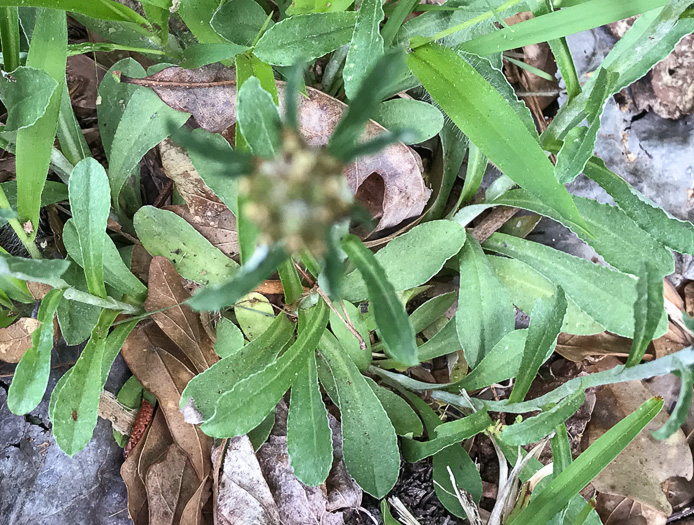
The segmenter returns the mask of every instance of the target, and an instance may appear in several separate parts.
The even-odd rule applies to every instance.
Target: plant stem
[[[18,7],[4,7],[0,8],[0,35],[3,58],[3,70],[9,72],[14,71],[20,64],[20,40],[18,14]]]
[[[68,45],[67,56],[71,56],[95,52],[127,51],[160,56],[168,55],[167,51],[154,49],[135,47],[109,43],[89,42],[85,42],[85,43],[73,44]]]
[[[365,341],[359,333],[351,322],[351,320],[347,321],[339,312],[325,292],[317,285],[313,288],[326,303],[329,308],[333,311],[344,324],[347,328],[355,337],[359,342],[361,351],[367,348]]]

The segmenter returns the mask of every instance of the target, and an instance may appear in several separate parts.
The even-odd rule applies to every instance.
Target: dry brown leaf
[[[142,245],[138,243],[133,245],[133,248],[131,260],[131,271],[141,280],[146,284],[148,281],[149,267],[153,258]]]
[[[236,257],[239,253],[238,237],[236,223],[236,219],[232,212],[226,208],[218,214],[212,211],[203,215],[195,215],[189,210],[188,206],[180,205],[170,205],[162,208],[180,216],[192,226],[212,244],[229,257]]]
[[[400,142],[389,146],[377,155],[362,157],[347,167],[345,173],[349,187],[379,220],[377,231],[398,225],[406,219],[420,215],[431,193],[423,182],[421,158],[411,149]],[[170,67],[144,79],[123,79],[124,81],[152,88],[166,104],[177,110],[190,112],[201,127],[209,131],[220,133],[236,122],[236,83],[234,70],[216,66],[209,66],[195,70],[188,70],[178,67]],[[299,96],[299,122],[301,134],[309,145],[325,146],[347,106],[336,99],[315,89],[307,87],[308,98]],[[362,139],[370,139],[384,132],[385,128],[370,120],[366,127]],[[284,108],[284,82],[278,82],[280,109]]]
[[[206,503],[209,501],[211,493],[211,481],[209,477],[206,477],[199,485],[193,496],[189,500],[185,507],[181,516],[181,525],[204,525],[206,521],[203,516],[202,510]]]
[[[689,316],[694,317],[694,282],[691,282],[684,286],[684,295],[685,309]]]
[[[620,496],[612,496],[605,494],[600,494],[597,498],[596,510],[601,518],[604,525],[665,525],[667,518],[665,514],[631,499]]]
[[[32,345],[32,333],[42,324],[37,319],[31,318],[21,318],[9,326],[1,329],[0,330],[0,360],[11,363],[18,363],[24,354]]]
[[[150,266],[148,287],[149,293],[144,305],[146,311],[153,312],[152,317],[161,329],[185,354],[199,374],[218,361],[218,357],[213,348],[213,344],[203,327],[199,316],[183,303],[190,298],[190,294],[184,289],[180,276],[171,262],[166,258],[159,256],[153,259]]]
[[[32,296],[36,300],[42,300],[49,291],[52,290],[52,287],[43,283],[40,283],[31,281],[27,281],[27,287]]]
[[[158,525],[180,525],[182,516],[187,504],[192,501],[194,505],[198,503],[196,495],[200,482],[186,454],[176,445],[172,444],[161,461],[151,466],[147,472],[145,480],[149,509],[150,523]],[[198,504],[197,513],[201,514],[201,508]]]
[[[616,459],[593,480],[592,484],[598,492],[630,498],[638,502],[655,509],[666,515],[670,515],[672,509],[660,485],[670,478],[679,477],[691,479],[694,470],[692,455],[683,432],[679,430],[667,440],[659,441],[651,436],[651,432],[663,426],[669,415],[663,411],[642,431]],[[600,387],[596,392],[597,399],[591,420],[586,429],[585,444],[590,445],[619,421],[635,410],[654,394],[640,382],[633,381]],[[599,370],[606,370],[622,363],[615,358],[606,358],[599,363]]]
[[[196,426],[185,422],[179,408],[180,395],[188,382],[195,374],[175,357],[170,350],[175,346],[169,341],[167,346],[162,347],[154,344],[154,340],[161,344],[165,338],[154,335],[159,329],[153,324],[137,327],[126,340],[121,352],[130,369],[144,387],[156,397],[163,412],[169,429],[176,444],[188,455],[200,481],[209,475],[211,466],[209,457],[212,440]]]
[[[594,335],[586,336],[581,336],[562,333],[559,335],[555,351],[565,358],[571,361],[578,362],[590,357],[599,357],[609,355],[624,357],[628,357],[631,345],[631,340],[607,332],[603,332]],[[650,357],[646,355],[646,360]]]

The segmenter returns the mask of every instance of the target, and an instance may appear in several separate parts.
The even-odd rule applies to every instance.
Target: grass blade
[[[15,71],[20,65],[20,36],[19,27],[18,8],[14,6],[12,7],[0,7],[0,41],[3,58],[3,70],[7,72]]]

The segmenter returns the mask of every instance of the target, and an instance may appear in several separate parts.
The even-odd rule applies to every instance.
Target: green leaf
[[[292,305],[300,299],[304,291],[300,277],[291,257],[285,260],[278,268],[278,272],[284,292],[284,300],[286,305]]]
[[[291,396],[287,422],[287,446],[291,464],[295,474],[303,483],[309,486],[317,486],[324,482],[327,477],[333,462],[332,436],[327,413],[322,397],[318,381],[315,352],[311,352],[308,357],[303,369],[299,374],[291,389]]]
[[[549,297],[554,293],[555,287],[551,281],[520,260],[497,256],[488,255],[487,260],[509,293],[512,303],[518,308],[529,315],[537,300],[542,297]],[[603,332],[604,328],[576,306],[572,299],[568,298],[567,311],[561,331],[571,334],[580,335],[591,335]]]
[[[456,292],[449,292],[434,297],[421,304],[409,317],[415,333],[418,333],[427,328],[440,318],[445,315],[448,310],[456,300]]]
[[[665,5],[668,0],[616,0],[612,2],[606,3],[601,0],[592,0],[575,6],[563,8],[554,12],[516,24],[512,27],[508,27],[471,40],[461,46],[465,51],[481,55],[487,55],[556,39],[618,21],[644,12]]]
[[[280,131],[281,123],[279,111],[270,94],[263,89],[258,78],[251,76],[241,87],[238,92],[237,105],[237,122],[245,139],[255,156],[267,158],[274,158],[280,149]]]
[[[56,133],[66,65],[67,27],[65,13],[54,9],[46,9],[39,12],[25,66],[41,70],[48,74],[56,84],[44,114],[30,127],[18,130],[16,140],[17,210],[21,222],[30,221],[31,230],[30,239],[34,239],[38,230],[40,201],[36,196],[41,195],[47,176]]]
[[[542,201],[547,203],[569,222],[575,223],[577,228],[586,228],[585,222],[579,214],[569,193],[554,177],[553,167],[533,136],[502,96],[471,66],[452,50],[432,44],[417,49],[407,57],[408,67],[451,119],[485,154],[494,163],[508,176]]]
[[[574,197],[575,204],[590,229],[590,234],[563,221],[557,213],[524,190],[509,190],[500,197],[489,203],[489,206],[501,205],[522,208],[551,218],[570,228],[578,237],[596,250],[609,264],[626,273],[637,274],[640,269],[640,260],[649,259],[662,276],[668,275],[674,271],[674,263],[672,253],[639,227],[630,217],[617,207],[599,203],[592,199]],[[456,217],[464,217],[465,212],[461,211]]]
[[[395,291],[401,291],[419,286],[427,282],[441,270],[445,262],[458,253],[465,242],[465,229],[450,221],[440,220],[420,224],[408,232],[394,239],[375,255],[375,260],[384,270]],[[345,276],[342,286],[344,298],[352,302],[357,302],[367,298],[367,285],[359,269]]]
[[[630,276],[533,242],[502,234],[495,233],[483,244],[483,248],[521,260],[558,286],[575,302],[577,306],[609,331],[625,337],[632,337],[634,332],[633,315],[633,305],[636,298],[635,279]],[[659,337],[667,331],[667,320],[664,309],[655,337]]]
[[[278,359],[259,372],[248,376],[239,382],[229,391],[223,394],[216,405],[214,415],[202,423],[201,428],[206,434],[216,437],[231,437],[244,434],[259,424],[262,420],[275,406],[289,388],[293,385],[309,354],[315,351],[319,341],[326,328],[328,317],[328,309],[324,302],[320,301],[313,311],[312,315],[305,329],[301,331],[295,343]]]
[[[372,359],[370,347],[371,347],[368,327],[359,309],[349,302],[343,302],[343,305],[350,320],[366,345],[365,349],[361,348],[360,343],[357,339],[335,312],[331,310],[329,324],[331,330],[344,350],[351,357],[355,364],[362,372],[368,369]],[[340,313],[344,319],[345,312]]]
[[[177,13],[196,38],[201,43],[222,43],[226,40],[216,32],[211,24],[211,21],[220,4],[217,0],[187,0],[176,4],[179,7]]]
[[[89,17],[120,22],[129,22],[138,24],[148,28],[150,23],[131,9],[115,1],[109,0],[0,0],[0,7],[14,6],[48,8],[54,10],[60,10],[73,12],[89,16]],[[34,35],[38,34],[41,30],[37,28],[34,31]]]
[[[437,426],[435,430],[435,436],[430,436],[430,440],[421,442],[405,437],[402,438],[402,451],[406,460],[412,463],[419,461],[439,452],[447,447],[461,443],[464,440],[474,436],[482,432],[493,423],[486,411],[482,410],[460,419]]]
[[[694,375],[690,367],[681,364],[678,371],[682,381],[680,388],[679,396],[675,407],[672,411],[670,416],[663,426],[650,434],[655,438],[659,440],[667,439],[680,429],[685,422],[689,415],[692,399],[692,394],[694,386]]]
[[[317,13],[293,16],[274,25],[261,37],[255,47],[254,53],[259,59],[272,65],[289,66],[300,61],[311,61],[328,53],[349,42],[351,38],[356,21],[357,13],[351,12],[334,12],[330,13]]]
[[[203,285],[219,283],[223,282],[237,273],[239,265],[215,247],[187,222],[182,218],[172,212],[155,208],[151,206],[144,206],[134,216],[134,227],[145,248],[153,256],[163,256],[170,260],[180,275]]]
[[[207,44],[197,44],[189,47],[184,50],[182,56],[181,66],[187,69],[194,69],[225,60],[232,60],[237,55],[246,51],[247,47],[231,43],[211,43]]]
[[[70,265],[69,261],[56,259],[52,260],[45,259],[41,260],[36,260],[11,256],[0,253],[0,276],[6,276],[26,281],[34,281],[50,285],[50,286],[62,288],[66,283],[60,278]]]
[[[63,297],[57,311],[57,316],[62,335],[68,345],[78,345],[84,342],[90,335],[98,320],[101,313],[102,307],[73,300]],[[72,264],[63,275],[64,280],[73,288],[87,293],[87,285],[84,273],[77,265]],[[76,232],[72,226],[73,238],[76,239]]]
[[[0,77],[0,97],[8,112],[5,126],[2,132],[12,132],[34,125],[45,113],[54,93],[58,87],[58,83],[45,71],[31,67],[19,67],[9,74]]]
[[[67,83],[63,83],[57,132],[61,150],[66,159],[73,165],[75,165],[84,159],[91,156],[91,152],[83,133],[79,123],[76,118],[72,105],[68,88]]]
[[[381,387],[369,377],[365,377],[366,382],[376,395],[387,414],[394,428],[397,435],[403,436],[407,435],[416,437],[421,435],[424,429],[421,421],[409,404],[398,395],[385,388]]]
[[[235,305],[234,309],[239,326],[249,341],[254,340],[268,329],[273,322],[275,317],[273,306],[267,298],[261,294],[256,292],[251,292],[240,299]]]
[[[555,435],[551,440],[551,446],[553,462],[553,477],[557,476],[567,467],[572,463],[572,455],[571,448],[565,423],[560,423],[555,430]]]
[[[62,290],[52,290],[42,299],[37,318],[41,324],[32,334],[32,346],[23,355],[16,369],[7,394],[7,404],[11,412],[17,415],[27,414],[37,407],[44,395],[48,382],[50,371],[51,352],[53,347],[53,319],[63,294]]]
[[[635,324],[633,340],[626,364],[627,367],[637,365],[643,357],[648,346],[654,338],[664,306],[663,287],[663,279],[661,274],[649,261],[644,259],[640,271],[637,276],[636,291],[637,296],[634,305],[634,316]]]
[[[61,182],[50,181],[46,181],[41,196],[41,207],[42,207],[59,202],[68,200],[68,191],[67,186]],[[16,209],[17,205],[17,185],[16,181],[8,181],[0,184],[0,186],[4,192],[10,204],[11,208]]]
[[[139,409],[142,400],[142,396],[144,389],[135,376],[130,376],[120,389],[117,395],[118,402],[131,410],[135,410]],[[120,447],[123,449],[129,440],[129,436],[124,435],[115,430],[113,432],[114,438]]]
[[[18,7],[4,7],[0,9],[0,49],[2,49],[3,59],[3,69],[7,72],[15,71],[20,65],[20,35],[18,13]]]
[[[368,250],[356,236],[350,234],[343,239],[342,247],[349,259],[360,271],[366,283],[376,322],[380,330],[386,351],[390,357],[409,366],[415,366],[418,362],[415,335],[403,305],[397,298],[394,287],[388,280],[386,273],[372,252]]]
[[[515,329],[515,312],[507,292],[489,264],[479,244],[471,235],[468,239],[463,247],[460,258],[460,280],[459,303],[455,316],[458,336],[467,362],[471,368],[476,367],[482,360],[505,335]]]
[[[343,440],[343,455],[346,469],[363,490],[377,498],[385,496],[393,487],[398,479],[400,460],[396,434],[385,410],[375,394],[354,364],[338,345],[335,339],[326,332],[320,343],[319,351],[328,364],[335,384],[341,416],[341,424]]]
[[[519,513],[512,522],[513,525],[528,525],[540,523],[546,523],[558,512],[596,476],[612,461],[616,458],[619,454],[661,410],[663,405],[663,398],[652,398],[646,402],[634,412],[615,425],[597,440],[560,474],[549,483],[546,488],[530,501],[529,505]]]
[[[200,374],[192,378],[181,395],[180,407],[185,413],[187,404],[196,410],[203,420],[211,418],[214,413],[215,406],[223,393],[230,391],[238,382],[260,371],[272,362],[275,358],[293,339],[294,325],[282,314],[275,318],[272,325],[260,336],[240,349],[231,353]],[[218,340],[223,336],[219,333]]]
[[[441,356],[456,352],[462,349],[457,333],[456,320],[452,318],[445,326],[430,339],[419,347],[418,352],[420,361],[430,360]]]
[[[524,399],[541,366],[551,355],[562,326],[567,307],[566,296],[561,288],[557,288],[556,292],[550,298],[542,298],[538,300],[532,310],[522,361],[509,398],[510,403],[519,402]]]
[[[615,201],[618,206],[640,227],[656,240],[678,252],[694,255],[694,226],[691,222],[677,219],[645,197],[620,177],[606,168],[604,162],[594,156],[585,167],[585,174],[599,184]]]
[[[205,310],[218,310],[234,304],[272,274],[287,256],[284,250],[280,248],[269,250],[265,247],[259,247],[249,261],[246,262],[230,280],[201,289],[194,294],[187,302],[191,308],[198,311]]]
[[[139,162],[147,152],[183,125],[191,115],[173,109],[163,102],[153,90],[138,86],[133,86],[132,94],[126,102],[124,111],[120,99],[111,100],[102,98],[102,104],[117,105],[122,107],[109,110],[111,116],[119,117],[110,147],[107,151],[109,162],[109,178],[114,208],[119,214],[123,204],[120,198],[125,185],[134,170],[139,174]],[[145,76],[144,72],[129,76],[140,79]]]
[[[214,14],[211,20],[211,24],[218,34],[219,34],[229,41],[241,46],[251,46],[266,22],[267,15],[262,7],[254,0],[231,0],[221,4]],[[267,26],[271,28],[274,22],[270,21]]]
[[[89,341],[80,355],[68,378],[59,392],[56,401],[53,412],[53,431],[58,447],[71,457],[84,448],[90,440],[96,425],[100,394],[103,388],[102,377],[102,368],[107,341],[108,331],[119,312],[104,309]]]
[[[104,273],[104,281],[115,288],[118,292],[129,296],[141,303],[147,298],[147,287],[128,269],[110,236],[105,235],[103,259]],[[78,235],[73,220],[71,219],[65,223],[63,231],[63,240],[68,254],[79,266],[84,267]]]
[[[423,142],[437,135],[442,129],[444,122],[443,114],[434,106],[425,102],[411,99],[397,98],[381,103],[378,107],[377,112],[373,119],[392,132],[406,129],[413,132],[413,137],[407,143],[415,144]]]
[[[107,221],[110,210],[109,180],[104,169],[94,158],[88,158],[75,165],[69,181],[69,191],[72,216],[72,221],[78,235],[82,263],[85,273],[89,292],[100,297],[106,297],[103,266],[103,258]]]
[[[244,347],[244,337],[242,331],[231,321],[222,316],[216,325],[216,340],[214,346],[215,352],[222,358],[228,357],[235,354]]]
[[[372,66],[384,52],[384,41],[379,32],[380,24],[384,17],[384,13],[381,0],[363,0],[357,12],[357,18],[343,70],[344,88],[348,99],[352,99],[357,93]]]
[[[505,427],[501,434],[501,438],[509,445],[518,446],[537,442],[552,433],[558,425],[562,424],[570,417],[581,407],[585,400],[585,394],[582,388],[575,391],[576,392],[568,396],[554,407],[535,416],[518,423]]]
[[[395,519],[392,515],[388,506],[386,499],[382,499],[379,508],[384,525],[400,525],[400,522]]]

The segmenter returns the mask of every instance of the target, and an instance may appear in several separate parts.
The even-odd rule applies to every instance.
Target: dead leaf
[[[604,525],[665,525],[667,520],[667,515],[654,509],[628,498],[620,496],[612,496],[605,494],[600,494],[597,498],[597,502],[596,509]]]
[[[684,295],[685,309],[688,314],[689,315],[694,317],[694,282],[691,282],[684,286]]]
[[[377,155],[362,157],[346,168],[345,174],[350,188],[370,210],[378,209],[374,216],[380,218],[376,231],[395,226],[407,219],[420,215],[431,193],[424,183],[421,159],[413,150],[400,142],[389,146]],[[236,122],[236,82],[234,70],[216,66],[209,66],[195,70],[186,70],[179,67],[170,67],[144,79],[123,78],[123,81],[152,88],[166,104],[177,110],[190,112],[201,127],[209,131],[220,133]],[[308,98],[299,96],[299,111],[300,131],[307,143],[314,146],[326,145],[347,106],[336,99],[315,89],[307,87]],[[366,127],[362,139],[370,139],[384,132],[385,128],[370,120]],[[280,108],[284,109],[284,83],[278,81]]]
[[[152,260],[149,273],[149,293],[144,305],[146,311],[153,312],[152,317],[164,333],[184,352],[186,356],[193,364],[198,373],[203,372],[219,359],[213,348],[213,344],[204,329],[199,316],[183,303],[190,298],[190,294],[183,287],[180,276],[171,262],[166,258],[159,256]]]
[[[11,363],[18,363],[24,354],[32,345],[32,333],[42,324],[37,319],[31,318],[20,318],[10,326],[0,329],[0,360]]]
[[[232,212],[225,207],[220,213],[216,213],[217,209],[207,212],[202,215],[195,215],[190,211],[188,206],[180,205],[170,205],[162,208],[178,215],[185,220],[213,245],[229,257],[235,258],[239,253],[238,237],[236,223],[236,219]]]
[[[51,286],[45,284],[32,281],[27,281],[27,287],[30,293],[35,300],[42,300],[45,296],[52,288]]]
[[[179,408],[180,395],[188,382],[195,374],[173,355],[171,349],[175,346],[171,341],[165,342],[167,338],[155,334],[160,330],[153,324],[136,327],[126,341],[121,352],[130,369],[144,387],[156,397],[163,412],[169,429],[176,444],[188,455],[201,481],[210,474],[210,451],[212,440],[196,426],[186,423]],[[160,344],[164,342],[165,347],[155,346],[154,340]]]
[[[594,335],[584,336],[573,335],[564,333],[559,334],[555,351],[565,358],[571,361],[578,362],[590,357],[599,357],[611,355],[621,357],[628,357],[631,345],[631,340],[606,332],[602,332]],[[647,359],[652,356],[646,356],[645,359]]]
[[[660,485],[670,478],[679,477],[691,479],[694,470],[692,455],[683,432],[679,430],[667,440],[659,441],[651,437],[651,432],[663,426],[669,415],[663,411],[654,419],[616,459],[593,480],[592,484],[598,492],[626,497],[657,510],[666,515],[670,515],[673,510]],[[597,389],[596,394],[597,399],[591,420],[586,429],[585,444],[590,445],[615,424],[632,412],[653,395],[641,382],[634,381],[603,386]],[[605,370],[621,364],[617,358],[606,358],[594,369]]]

